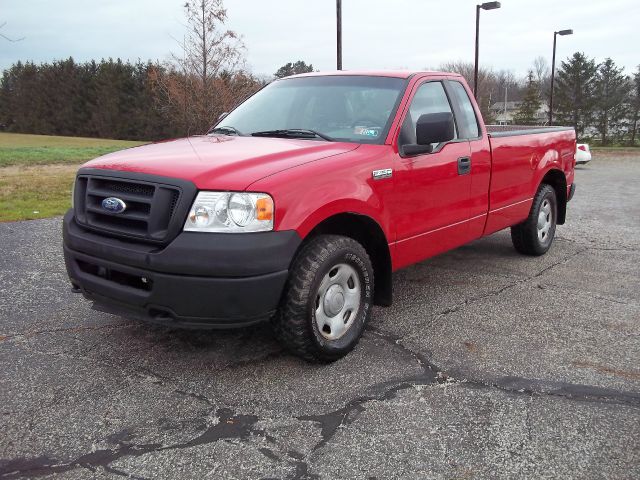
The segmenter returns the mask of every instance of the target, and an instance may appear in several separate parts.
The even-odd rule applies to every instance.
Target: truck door
[[[394,250],[394,268],[400,268],[466,243],[469,239],[468,220],[470,216],[471,165],[469,140],[460,137],[458,127],[454,140],[442,144],[434,145],[431,153],[408,156],[402,154],[402,145],[416,143],[416,123],[421,114],[448,112],[454,113],[442,80],[428,80],[417,85],[414,89],[397,138],[398,150],[394,171],[395,185],[393,214],[396,230],[396,242]]]
[[[483,234],[489,206],[489,184],[491,177],[491,152],[488,137],[482,134],[481,124],[478,119],[481,118],[480,113],[476,111],[472,102],[470,93],[458,79],[453,78],[443,83],[452,102],[460,137],[469,139],[471,164],[471,189],[469,207],[469,232],[472,239],[479,238]]]

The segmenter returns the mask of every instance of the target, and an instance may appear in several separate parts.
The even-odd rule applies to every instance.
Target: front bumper
[[[65,264],[71,283],[96,305],[97,309],[159,323],[192,328],[219,328],[245,326],[268,319],[276,311],[288,274],[288,268],[301,241],[296,232],[290,231],[237,234],[182,232],[165,248],[106,236],[86,230],[76,224],[72,209],[64,216],[63,231]]]

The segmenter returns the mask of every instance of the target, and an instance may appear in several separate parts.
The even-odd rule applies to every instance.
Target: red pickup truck
[[[277,336],[288,349],[307,360],[331,361],[346,355],[360,339],[373,306],[392,304],[392,272],[510,226],[514,248],[525,255],[542,255],[552,246],[556,225],[564,223],[567,203],[573,195],[576,136],[572,128],[556,127],[495,131],[485,126],[469,88],[459,74],[432,72],[340,72],[305,74],[274,81],[218,121],[206,135],[153,144],[109,154],[88,162],[78,172],[73,195],[73,208],[65,215],[63,230],[65,263],[73,288],[107,311],[168,325],[201,328],[243,326],[270,319]]]

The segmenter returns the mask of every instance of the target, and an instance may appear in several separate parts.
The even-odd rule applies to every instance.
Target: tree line
[[[637,141],[640,116],[640,65],[632,76],[625,75],[623,68],[617,66],[610,57],[599,64],[578,51],[566,61],[563,61],[557,79],[558,88],[556,92],[557,104],[556,114],[558,122],[574,126],[579,137],[591,137],[597,139],[602,146],[614,143],[627,143],[634,145]]]
[[[131,62],[114,59],[78,63],[71,58],[47,63],[19,62],[4,71],[0,80],[0,124],[6,130],[13,132],[146,140],[155,140],[206,132],[219,116],[262,87],[266,83],[252,75],[244,65],[244,47],[241,37],[231,30],[225,29],[227,14],[222,0],[188,0],[184,5],[187,29],[183,41],[179,43],[179,52],[166,62]]]
[[[627,75],[610,57],[599,63],[580,52],[575,52],[572,56],[561,62],[555,74],[553,120],[554,125],[566,125],[575,127],[579,139],[605,145],[637,145],[640,135],[640,65],[632,75]],[[537,57],[526,77],[518,80],[511,72],[503,70],[497,72],[484,68],[479,70],[478,93],[478,102],[487,124],[496,121],[491,106],[504,101],[518,101],[520,105],[513,118],[514,123],[522,125],[547,125],[551,85],[550,69],[543,57]],[[441,65],[441,69],[462,74],[469,82],[473,82],[473,63],[451,62]]]
[[[125,62],[119,59],[110,59],[80,63],[69,59],[40,64],[18,62],[4,71],[0,83],[0,123],[6,131],[37,134],[144,140],[157,140],[205,132],[222,113],[231,110],[234,106],[266,84],[265,80],[257,78],[244,70],[222,70],[204,79],[173,67],[150,62]],[[301,61],[286,63],[274,74],[275,78],[313,71],[313,66]]]
[[[157,67],[150,63],[130,63],[119,60],[107,60],[78,63],[70,58],[40,65],[19,62],[4,71],[0,88],[0,124],[4,125],[5,130],[22,133],[127,139],[158,139],[170,137],[181,133],[168,114],[158,104],[152,81]]]
[[[3,72],[0,81],[0,127],[12,132],[141,140],[157,140],[206,132],[221,114],[228,111],[266,84],[265,79],[259,79],[247,69],[244,61],[245,47],[238,33],[225,28],[227,13],[222,0],[188,0],[184,5],[187,33],[178,45],[178,52],[165,62],[133,62],[110,59],[78,63],[72,58],[45,63],[18,62]],[[313,71],[313,66],[299,60],[284,65],[274,73],[276,78]]]

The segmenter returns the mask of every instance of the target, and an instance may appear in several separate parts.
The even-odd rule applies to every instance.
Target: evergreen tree
[[[638,132],[640,125],[640,64],[633,78],[631,101],[631,123],[630,127],[631,133],[630,141],[631,145],[635,145]]]
[[[277,70],[274,75],[277,78],[282,78],[297,74],[308,73],[313,72],[313,66],[310,64],[306,64],[303,60],[299,60],[295,62],[290,62],[284,65]]]
[[[628,77],[623,74],[623,69],[617,67],[611,58],[608,58],[599,66],[596,78],[596,90],[597,98],[595,115],[596,125],[600,138],[601,144],[606,146],[610,141],[613,135],[621,135],[621,128],[624,122],[628,118],[629,94],[631,87]]]
[[[554,96],[555,110],[554,117],[558,123],[573,126],[576,130],[578,137],[583,137],[585,131],[592,123],[597,101],[596,92],[596,78],[598,67],[593,59],[589,59],[582,53],[577,52],[566,61],[563,61],[558,72]]]
[[[527,86],[524,98],[517,113],[514,115],[514,122],[518,125],[536,125],[538,122],[538,113],[541,104],[539,96],[539,87],[537,83],[534,79],[533,71],[530,70],[528,75]]]

